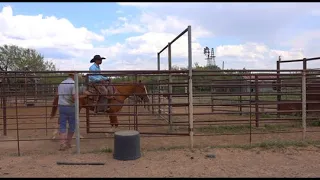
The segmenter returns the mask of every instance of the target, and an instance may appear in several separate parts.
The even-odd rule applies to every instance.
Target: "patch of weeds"
[[[105,153],[111,153],[114,151],[112,149],[108,147],[103,147],[105,148],[101,148],[100,151],[100,152]]]
[[[320,125],[320,120],[316,120],[318,121],[313,121],[309,122],[311,121],[308,122],[308,126],[319,127]]]
[[[214,126],[213,125],[209,126],[196,128],[197,131],[204,133],[214,133],[218,134],[237,133],[249,133],[250,131],[250,125],[238,125],[218,126]],[[273,125],[266,124],[262,127],[264,128],[258,128],[253,125],[251,127],[251,131],[254,132],[270,132],[285,131],[289,131],[289,128],[298,127],[298,125],[297,124],[293,124],[283,125],[279,124]]]
[[[288,131],[290,127],[291,128],[298,126],[295,124],[289,124],[285,125],[281,124],[275,125],[265,124],[264,127],[263,131],[267,132],[271,132],[284,131]]]
[[[264,142],[248,145],[236,145],[220,146],[216,146],[213,148],[237,148],[244,149],[261,148],[265,149],[280,148],[284,148],[293,146],[294,147],[306,147],[310,145],[319,145],[320,143],[320,141],[264,141]]]
[[[96,149],[91,151],[85,152],[88,153],[112,153],[112,149],[108,147],[102,147],[104,148]]]
[[[305,141],[265,141],[267,142],[263,142],[256,145],[258,147],[266,149],[277,148],[283,148],[292,146],[301,147],[306,147],[306,146],[315,144],[317,142]]]
[[[248,125],[229,126],[214,126],[210,125],[212,126],[200,127],[195,129],[197,130],[204,133],[207,132],[212,132],[221,134],[226,133],[231,133],[229,132],[238,133],[249,132],[250,128],[250,126]]]
[[[251,144],[236,145],[238,144],[228,145],[206,146],[207,147],[199,146],[194,146],[194,150],[199,149],[205,149],[205,151],[209,151],[209,149],[214,149],[223,148],[232,149],[232,148],[236,149],[240,149],[247,150],[256,148],[267,149],[278,149],[290,147],[302,147],[313,146],[318,147],[316,146],[320,145],[320,141],[313,141],[309,140],[307,141],[266,141],[259,143]],[[187,146],[173,146],[171,147],[161,147],[156,149],[148,150],[145,151],[165,151],[183,149],[189,149],[189,147]]]
[[[260,118],[275,118],[276,116],[277,115],[266,113],[261,113]]]
[[[172,146],[170,147],[160,147],[155,149],[149,150],[146,151],[162,151],[177,150],[189,148],[186,146]],[[198,147],[193,147],[196,148]]]
[[[186,149],[190,148],[187,146],[172,146],[168,147],[160,147],[155,149],[145,150],[148,151],[166,151],[175,150]],[[199,149],[202,147],[198,146],[194,146],[194,149]]]

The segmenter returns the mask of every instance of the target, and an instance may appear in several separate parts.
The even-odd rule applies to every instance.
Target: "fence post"
[[[214,98],[215,98],[213,94],[215,93],[215,88],[213,87],[214,81],[215,80],[212,80],[210,85],[211,99],[211,112],[214,112],[214,105],[215,101],[214,103]]]
[[[76,73],[74,74],[75,86],[75,111],[76,127],[76,144],[77,154],[80,154],[80,129],[79,112],[79,78],[78,73]]]
[[[160,77],[158,73],[157,83],[158,81],[158,87],[157,85],[158,89],[158,118],[160,118],[161,111],[160,102]],[[160,53],[158,53],[157,56],[157,70],[160,71]]]
[[[188,106],[189,110],[189,123],[190,131],[189,129],[190,141],[190,148],[193,149],[193,137],[194,133],[193,128],[193,90],[192,73],[192,40],[191,27],[189,24],[188,29],[188,71],[189,69],[188,78],[188,85],[189,92],[188,96],[189,102]]]
[[[3,126],[3,135],[6,136],[7,136],[7,95],[8,97],[7,92],[9,92],[9,88],[5,88],[7,83],[8,83],[7,79],[4,77],[7,75],[6,72],[4,76],[3,74],[2,80],[1,87],[2,85],[1,89],[2,91],[1,95],[2,105],[2,110]]]
[[[302,137],[303,141],[305,140],[306,136],[306,71],[305,68],[302,72],[302,124],[303,130]]]
[[[280,66],[281,58],[279,55],[279,60],[277,62],[277,84],[276,88],[277,92],[277,103],[278,101],[277,106],[277,118],[280,118],[280,114],[279,112],[280,108],[280,104],[279,104],[281,100],[282,89],[280,83],[281,85],[280,72]]]
[[[259,113],[259,88],[258,83],[259,83],[258,79],[258,75],[255,75],[255,107],[256,127],[259,127],[260,111]]]
[[[169,72],[168,83],[169,81],[168,88],[168,94],[169,92],[168,99],[168,118],[170,131],[172,131],[172,94],[171,96],[172,92],[172,77],[171,72]],[[168,70],[170,71],[172,70],[172,66],[171,63],[172,65],[171,54],[171,44],[169,41],[168,46]]]

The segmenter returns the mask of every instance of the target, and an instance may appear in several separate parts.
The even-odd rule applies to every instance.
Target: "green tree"
[[[34,49],[27,48],[23,48],[15,45],[2,45],[4,46],[0,46],[0,71],[25,71],[27,67],[28,71],[52,71],[56,70],[55,65],[51,62],[46,61],[44,60],[44,56],[42,55]]]

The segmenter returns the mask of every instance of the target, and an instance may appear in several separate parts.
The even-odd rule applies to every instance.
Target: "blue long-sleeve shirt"
[[[103,80],[107,80],[108,78],[104,76],[100,75],[89,75],[89,82],[95,82]],[[93,71],[95,73],[99,74],[101,70],[100,71],[100,67],[96,64],[94,63],[90,66],[89,71]]]

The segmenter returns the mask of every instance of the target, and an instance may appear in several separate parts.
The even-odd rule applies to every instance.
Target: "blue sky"
[[[34,48],[43,53],[46,59],[55,63],[58,68],[62,70],[76,69],[81,70],[87,70],[90,65],[89,61],[93,55],[100,54],[108,58],[102,65],[103,70],[146,69],[156,69],[156,53],[161,50],[164,46],[189,25],[192,25],[192,34],[193,60],[202,65],[206,64],[203,53],[203,48],[207,46],[216,50],[216,61],[219,66],[225,61],[225,68],[249,68],[260,69],[275,68],[275,62],[278,56],[288,59],[319,56],[317,45],[320,39],[320,25],[319,21],[320,7],[319,3],[0,3],[0,45],[7,44],[15,44],[20,46]],[[173,65],[180,66],[187,66],[187,37],[183,36],[172,46],[172,53]],[[163,52],[161,68],[166,69],[166,52]],[[285,68],[300,68],[299,64],[285,65]]]

